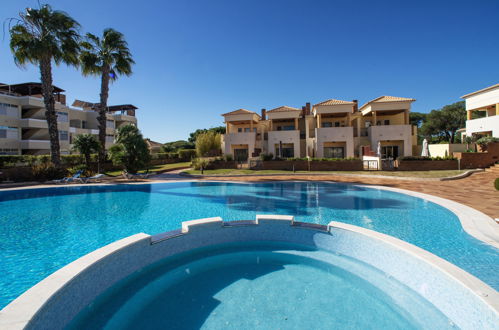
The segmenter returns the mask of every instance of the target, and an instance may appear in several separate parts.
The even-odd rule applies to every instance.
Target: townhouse
[[[12,85],[0,84],[0,154],[9,155],[18,155],[25,154],[38,155],[50,153],[50,141],[40,83],[30,82]],[[58,125],[61,154],[69,154],[73,146],[72,142],[77,135],[86,133],[98,136],[98,126],[96,104],[76,100],[71,107],[66,105],[66,97],[63,89],[53,86]],[[130,124],[138,125],[135,115],[136,107],[131,104],[108,106],[106,134],[106,149],[114,143],[116,129],[123,125]]]
[[[465,132],[466,136],[491,136],[499,138],[499,84],[494,85],[462,96],[465,101],[467,117]]]
[[[417,142],[416,127],[409,124],[409,116],[411,105],[415,100],[411,98],[381,96],[364,104],[359,108],[357,100],[349,101],[330,99],[311,106],[309,102],[300,109],[288,106],[282,106],[268,111],[262,109],[261,114],[245,109],[239,109],[222,115],[228,132],[222,137],[223,153],[233,155],[236,160],[243,161],[256,157],[263,153],[272,155],[279,158],[307,157],[316,158],[341,158],[371,156],[376,155],[379,147],[381,159],[388,159],[412,155]]]

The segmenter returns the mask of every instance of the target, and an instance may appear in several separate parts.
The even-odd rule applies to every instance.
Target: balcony
[[[114,114],[113,117],[115,121],[120,122],[120,121],[127,122],[136,123],[137,121],[136,117],[124,114]]]
[[[475,133],[482,133],[489,132],[495,137],[499,137],[499,115],[494,115],[496,116],[492,116],[475,119],[469,120],[466,121],[466,135],[470,136]]]
[[[376,142],[383,140],[400,140],[411,139],[412,133],[412,125],[378,125],[376,126],[372,126],[368,128],[368,136],[370,136],[372,142]]]
[[[49,150],[50,148],[50,141],[48,140],[21,140],[21,149],[45,149]]]
[[[348,141],[353,141],[354,131],[354,127],[325,127],[321,128],[315,128],[315,135],[318,141],[320,140],[323,141],[334,142],[339,141],[337,142]]]
[[[256,140],[256,133],[254,132],[240,132],[236,133],[231,133],[223,135],[222,134],[223,141],[227,144],[249,144],[253,143],[254,144]]]
[[[26,118],[20,120],[20,126],[24,128],[34,128],[47,129],[48,127],[47,121],[44,119],[40,119]]]

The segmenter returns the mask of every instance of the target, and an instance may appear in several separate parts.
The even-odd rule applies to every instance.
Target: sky
[[[301,108],[307,102],[316,103],[333,98],[345,100],[358,99],[360,104],[382,95],[416,98],[412,111],[427,112],[460,100],[460,96],[499,82],[499,0],[367,1],[223,0],[148,0],[136,1],[124,0],[46,1],[55,9],[66,11],[82,25],[81,33],[102,34],[103,28],[112,27],[125,35],[136,63],[132,77],[121,77],[110,86],[109,104],[133,104],[137,106],[138,125],[145,137],[161,142],[185,139],[196,129],[223,125],[221,114],[242,108],[258,112],[263,108],[270,109],[283,105]],[[98,78],[82,76],[78,69],[62,65],[53,69],[54,84],[66,90],[69,103],[76,99],[99,102],[100,82]],[[10,51],[8,30],[4,30],[0,43],[0,83],[17,83],[39,80],[39,69],[31,64],[22,69],[15,65]],[[38,7],[38,0],[0,0],[0,18],[3,22],[27,7]]]

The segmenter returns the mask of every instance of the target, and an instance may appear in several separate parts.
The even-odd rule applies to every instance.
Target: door
[[[248,157],[248,149],[234,149],[234,158],[235,160],[240,162],[247,161]]]

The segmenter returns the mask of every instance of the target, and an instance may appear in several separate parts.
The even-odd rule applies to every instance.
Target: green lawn
[[[149,169],[149,173],[153,173],[169,171],[173,170],[178,169],[189,167],[191,163],[189,162],[182,162],[178,163],[175,163],[159,165],[155,165],[150,168]],[[116,176],[121,175],[122,171],[123,170],[117,170],[115,171],[109,171],[104,174],[111,176]],[[147,171],[145,170],[141,171],[138,172],[140,173],[144,173]]]
[[[317,171],[313,172],[303,171],[296,171],[297,174],[309,174],[313,173],[318,174],[345,174],[376,175],[380,175],[400,177],[432,178],[448,177],[463,173],[465,171],[451,170],[443,170],[439,171]],[[219,169],[217,170],[205,170],[203,175],[227,175],[225,176],[248,174],[256,175],[261,174],[292,174],[292,171],[270,170],[260,170],[238,169]],[[184,173],[193,174],[201,174],[201,171],[197,170],[189,170]]]

